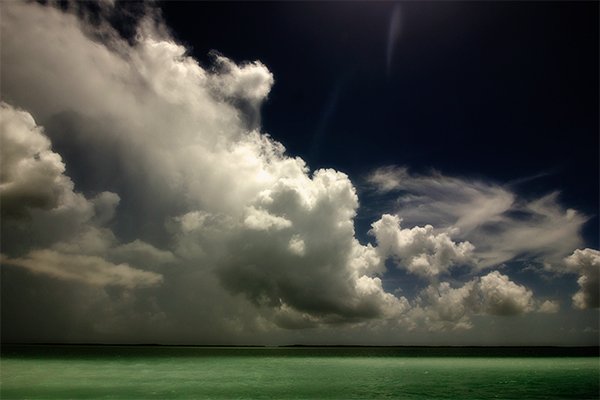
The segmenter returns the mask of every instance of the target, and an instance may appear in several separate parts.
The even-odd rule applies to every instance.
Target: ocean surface
[[[1,399],[282,399],[599,399],[600,360],[597,348],[501,348],[381,347],[203,347],[163,346],[104,346],[2,345],[0,359]]]

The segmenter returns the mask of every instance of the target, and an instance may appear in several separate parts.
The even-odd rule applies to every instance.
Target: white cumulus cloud
[[[575,250],[570,256],[565,258],[565,263],[570,271],[577,273],[579,277],[577,281],[580,289],[572,298],[574,306],[579,309],[594,308],[600,307],[600,251],[588,248]]]
[[[542,263],[558,263],[582,243],[581,228],[588,218],[572,209],[566,209],[559,204],[557,192],[532,200],[524,200],[509,188],[494,183],[446,176],[436,172],[429,175],[416,175],[401,167],[385,167],[373,171],[367,180],[381,193],[399,193],[395,203],[396,212],[408,226],[431,224],[440,231],[451,232],[457,238],[468,241],[475,246],[475,253],[480,267],[490,267],[521,257],[528,257]]]
[[[426,277],[432,277],[437,276],[448,271],[451,266],[458,264],[468,264],[473,263],[473,246],[468,242],[454,243],[446,233],[435,233],[433,228],[430,224],[423,227],[414,227],[410,229],[402,229],[399,216],[384,214],[381,219],[373,223],[370,233],[375,236],[377,243],[377,249],[383,258],[393,257],[398,267],[407,269],[409,272]]]
[[[468,329],[472,328],[471,316],[476,315],[486,315],[509,316],[531,312],[535,310],[535,303],[532,291],[512,281],[506,276],[497,271],[492,271],[486,275],[472,279],[459,287],[453,288],[447,281],[431,285],[422,291],[417,298],[417,306],[411,312],[411,319],[424,322],[430,330],[463,329]]]

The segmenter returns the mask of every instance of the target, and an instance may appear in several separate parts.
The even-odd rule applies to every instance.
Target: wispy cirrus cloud
[[[429,175],[411,174],[406,167],[385,167],[373,171],[367,181],[380,193],[396,193],[395,210],[406,226],[431,224],[440,230],[448,232],[453,238],[470,241],[475,247],[474,255],[478,258],[480,267],[492,267],[522,256],[544,263],[562,264],[562,258],[583,244],[580,230],[588,218],[572,209],[566,209],[559,204],[558,191],[532,200],[525,200],[509,188],[494,183],[446,176],[436,172]]]

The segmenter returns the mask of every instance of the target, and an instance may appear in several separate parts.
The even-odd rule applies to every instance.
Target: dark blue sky
[[[332,167],[348,173],[360,188],[363,175],[374,168],[386,165],[403,165],[418,173],[436,169],[447,175],[487,179],[502,184],[534,176],[543,175],[518,186],[519,192],[527,197],[560,190],[562,203],[592,216],[583,233],[589,246],[598,247],[598,59],[598,2],[454,2],[400,3],[400,36],[392,46],[390,74],[385,71],[391,15],[396,3],[388,2],[244,3],[168,2],[160,5],[175,37],[187,45],[194,57],[209,65],[209,51],[214,49],[238,62],[260,60],[273,72],[276,82],[263,109],[262,129],[284,144],[290,153],[306,159],[311,168]]]

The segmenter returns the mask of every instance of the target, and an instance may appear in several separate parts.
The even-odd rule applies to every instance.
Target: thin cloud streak
[[[428,175],[416,175],[401,167],[384,167],[371,172],[368,181],[376,191],[382,194],[397,194],[394,206],[397,214],[408,227],[431,223],[454,238],[467,240],[475,246],[475,256],[481,269],[501,264],[520,257],[525,257],[543,264],[560,266],[564,257],[583,244],[581,230],[588,218],[572,209],[565,209],[558,203],[558,191],[533,200],[525,200],[508,188],[489,182],[470,180],[446,176],[439,173]]]
[[[401,9],[400,4],[395,4],[392,11],[389,24],[387,41],[386,52],[386,73],[389,80],[392,70],[392,65],[394,58],[394,50],[400,35],[401,29]]]

